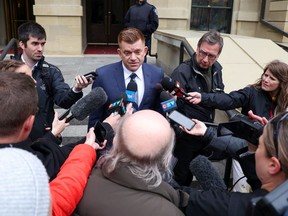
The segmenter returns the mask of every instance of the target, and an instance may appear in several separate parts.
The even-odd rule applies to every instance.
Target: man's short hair
[[[127,28],[126,28],[121,31],[120,32],[118,35],[118,46],[123,41],[129,44],[132,44],[140,40],[144,43],[145,43],[145,38],[143,34],[139,29],[131,27]]]
[[[23,24],[18,27],[18,40],[21,41],[26,45],[30,37],[34,37],[38,39],[46,39],[46,33],[44,28],[39,24],[33,21],[30,21]]]
[[[34,80],[26,74],[9,72],[0,72],[0,96],[0,114],[0,136],[8,136],[14,134],[24,123],[27,118],[31,115],[35,115],[38,109],[38,98],[37,91]]]
[[[219,53],[217,54],[220,54],[222,50],[224,44],[223,39],[219,32],[215,30],[211,30],[207,32],[200,38],[200,40],[198,42],[197,47],[199,48],[203,42],[205,42],[212,45],[219,44],[220,50],[219,48]]]

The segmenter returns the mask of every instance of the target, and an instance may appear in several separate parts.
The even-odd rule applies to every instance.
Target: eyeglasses
[[[199,54],[202,58],[206,58],[206,56],[207,56],[209,60],[215,60],[217,57],[217,55],[210,54],[200,49],[199,50]]]
[[[271,121],[271,123],[273,127],[273,137],[274,145],[276,153],[276,157],[278,158],[278,142],[279,130],[281,122],[283,122],[288,116],[288,112],[275,118]]]

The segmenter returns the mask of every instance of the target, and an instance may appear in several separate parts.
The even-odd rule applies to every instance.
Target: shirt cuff
[[[78,89],[74,86],[72,89],[72,90],[74,93],[78,93],[82,92],[82,89],[78,90],[80,89]]]

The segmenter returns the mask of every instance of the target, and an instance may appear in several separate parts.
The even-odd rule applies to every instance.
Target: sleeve
[[[248,144],[246,140],[235,137],[231,135],[219,136],[217,136],[217,129],[213,127],[208,127],[203,137],[203,142],[206,144],[205,148],[207,148],[218,151],[222,152],[229,155],[235,159],[237,156],[237,151],[245,147],[247,147]]]
[[[157,11],[155,7],[152,7],[151,11],[150,9],[149,18],[149,22],[146,28],[147,28],[148,31],[150,35],[157,30],[159,23]]]
[[[190,190],[190,195],[188,205],[186,209],[186,215],[190,216],[195,215],[199,215],[203,216],[214,215],[221,212],[221,215],[228,215],[229,210],[229,206],[231,197],[229,192],[221,190],[217,190],[199,191],[195,189]]]
[[[217,93],[219,92],[213,93],[201,93],[201,105],[209,106],[212,107],[223,110],[228,110],[243,107],[250,101],[250,87],[246,87],[246,88],[235,91],[230,92],[229,94],[225,93]]]
[[[123,21],[124,23],[124,28],[130,27],[131,26],[130,23],[130,10],[129,8],[125,16]]]
[[[64,78],[60,70],[56,67],[51,65],[51,70],[53,70],[53,83],[52,81],[54,100],[56,105],[60,106],[62,108],[66,109],[70,108],[73,104],[83,96],[83,92],[82,91],[78,93],[73,92],[69,85],[66,83],[65,82]]]
[[[104,111],[105,107],[106,106],[101,106],[101,107],[97,109],[89,115],[88,126],[87,130],[88,130],[92,127],[94,127],[94,126],[97,121],[101,121],[102,123],[105,113]],[[101,74],[103,73],[98,73],[97,69],[96,72],[98,75],[97,79],[93,82],[92,86],[92,90],[93,89],[97,87],[102,87],[101,84]]]
[[[53,215],[62,216],[67,216],[72,214],[76,207],[78,203],[82,197],[89,175],[94,164],[96,160],[96,151],[90,146],[85,144],[81,144],[75,147],[65,162],[62,166],[57,176],[50,184],[50,189],[52,200],[52,209]]]

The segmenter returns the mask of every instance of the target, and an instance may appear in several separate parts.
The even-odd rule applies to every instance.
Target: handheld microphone
[[[177,82],[172,79],[168,77],[164,77],[162,81],[161,80],[161,84],[165,90],[169,91],[172,95],[179,97],[188,97],[189,95],[180,87],[179,82]]]
[[[70,108],[71,112],[71,116],[66,119],[66,122],[70,122],[74,118],[80,121],[84,120],[88,115],[105,104],[107,100],[107,96],[104,90],[100,87],[95,87],[97,88],[92,89],[86,96],[82,98],[75,104]]]
[[[137,84],[134,82],[129,82],[127,86],[127,88],[125,92],[127,96],[127,102],[130,103],[128,102],[132,103],[136,103],[137,99],[136,97],[137,89]]]
[[[227,188],[223,180],[216,169],[208,158],[202,155],[198,155],[197,157],[193,159],[190,163],[189,168],[192,173],[196,178],[201,186],[203,190],[216,189],[226,190]]]
[[[176,109],[177,109],[177,105],[176,100],[169,95],[166,91],[162,91],[160,94],[161,107],[164,113],[170,112]]]
[[[108,111],[115,114],[115,115],[120,114],[122,116],[126,113],[126,109],[125,105],[127,102],[127,96],[126,94],[122,92],[116,101],[110,104],[108,108]]]

